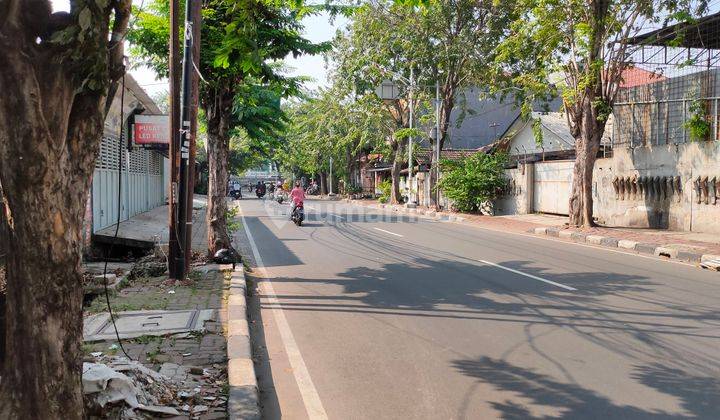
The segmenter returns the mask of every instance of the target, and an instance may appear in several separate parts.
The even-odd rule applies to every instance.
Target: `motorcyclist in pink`
[[[290,193],[291,205],[291,216],[295,209],[298,205],[302,206],[305,198],[305,194],[303,189],[300,184],[300,181],[296,181],[295,186]]]

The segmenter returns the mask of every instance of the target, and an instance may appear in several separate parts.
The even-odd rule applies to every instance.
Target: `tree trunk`
[[[83,292],[80,262],[82,243],[82,222],[95,159],[102,135],[104,107],[103,93],[72,96],[74,88],[70,75],[55,74],[44,77],[55,80],[52,90],[39,89],[33,79],[22,77],[8,61],[0,60],[0,67],[11,70],[0,75],[0,87],[10,92],[0,104],[0,179],[7,203],[5,210],[9,228],[7,264],[6,360],[0,397],[0,418],[81,418],[83,410],[81,386],[82,300]],[[19,92],[9,88],[13,84],[19,84]]]
[[[122,68],[122,42],[118,41],[126,29],[130,0],[109,1],[107,8],[88,7],[84,25],[93,31],[80,29],[75,17],[57,14],[51,16],[48,2],[35,1],[0,3],[0,121],[0,182],[6,202],[4,209],[8,228],[6,332],[6,360],[0,384],[0,418],[25,419],[80,419],[84,416],[81,384],[82,302],[83,291],[80,264],[82,244],[82,223],[95,160],[101,140],[108,87]],[[77,35],[66,44],[48,42],[51,23],[56,31],[74,24]],[[110,15],[114,11],[114,25],[110,43],[108,39]]]
[[[437,210],[439,206],[438,198],[439,196],[439,192],[437,188],[437,175],[436,164],[437,164],[435,156],[434,147],[431,151],[430,162],[430,169],[427,180],[429,184],[429,201],[430,207],[435,207]]]
[[[5,260],[8,247],[8,239],[9,235],[5,215],[5,205],[2,192],[2,186],[0,183],[0,271],[4,270],[5,264]],[[5,355],[5,336],[6,332],[5,315],[5,304],[6,298],[4,290],[0,290],[0,375],[3,370]]]
[[[428,179],[430,194],[430,204],[438,210],[439,203],[437,201],[439,194],[436,190],[438,181],[437,177],[437,173],[434,167],[436,163],[436,159],[437,147],[442,153],[450,124],[451,113],[454,107],[454,96],[455,88],[451,86],[445,86],[442,91],[442,103],[440,109],[440,127],[438,135],[438,140],[431,142],[431,154],[430,158],[431,164],[431,172]]]
[[[213,103],[205,107],[207,118],[207,149],[209,173],[208,188],[208,201],[206,214],[208,247],[208,253],[211,257],[219,250],[224,248],[231,249],[231,243],[227,228],[227,222],[226,218],[227,208],[228,162],[229,155],[231,106],[233,96],[229,89],[225,89],[215,95]]]
[[[402,148],[398,146],[396,143],[393,147],[393,163],[391,169],[391,183],[390,204],[400,204],[402,201],[402,197],[400,192],[400,188],[399,184],[400,180],[400,174],[402,163]]]
[[[320,195],[324,195],[328,194],[327,181],[327,176],[325,172],[321,171],[319,174],[320,180]]]
[[[582,106],[583,107],[577,131],[576,146],[576,158],[573,170],[573,179],[571,193],[569,201],[569,225],[577,227],[591,227],[595,225],[593,218],[593,200],[592,193],[593,171],[605,125],[605,121],[598,121],[592,105],[592,99],[586,99]]]

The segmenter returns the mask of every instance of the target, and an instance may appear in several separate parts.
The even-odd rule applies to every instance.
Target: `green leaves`
[[[78,15],[78,24],[82,31],[86,31],[91,27],[92,21],[92,13],[89,7],[84,7]]]
[[[441,167],[443,171],[443,176],[437,185],[449,199],[453,201],[453,205],[460,211],[468,212],[477,211],[482,204],[497,197],[505,183],[504,168],[507,158],[505,154],[492,154],[476,153],[460,161],[450,161],[446,160],[441,162]]]
[[[703,141],[709,139],[712,128],[711,124],[708,120],[707,112],[708,106],[707,101],[700,99],[696,99],[690,103],[689,109],[690,115],[688,119],[683,124],[683,128],[687,129],[691,141]]]

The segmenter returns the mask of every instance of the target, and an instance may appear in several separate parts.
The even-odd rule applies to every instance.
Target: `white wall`
[[[610,225],[666,228],[674,230],[720,233],[720,199],[715,202],[709,197],[707,205],[704,199],[698,204],[698,195],[693,184],[697,177],[704,177],[720,179],[720,142],[697,142],[685,144],[638,147],[634,149],[617,147],[612,158],[600,159],[596,162],[595,169],[593,191],[595,202],[595,213],[599,220]],[[666,197],[657,197],[652,194],[616,194],[612,182],[617,177],[625,179],[635,177],[671,177],[680,176],[681,190],[679,194],[670,194]],[[709,189],[710,195],[720,195],[720,190]]]

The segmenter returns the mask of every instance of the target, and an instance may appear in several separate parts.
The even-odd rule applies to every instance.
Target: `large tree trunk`
[[[577,125],[576,136],[576,158],[573,173],[573,179],[571,193],[569,201],[569,225],[577,227],[591,227],[595,225],[593,218],[593,202],[592,191],[593,171],[605,125],[605,121],[598,121],[592,105],[592,99],[588,97],[582,105],[582,111]]]
[[[400,174],[402,163],[402,148],[397,144],[393,144],[393,163],[391,169],[391,183],[390,204],[400,204],[402,201],[402,197],[400,191]]]
[[[57,14],[50,17],[50,5],[45,1],[0,2],[0,112],[0,180],[6,203],[4,210],[8,225],[6,341],[6,361],[0,384],[0,419],[81,419],[83,415],[81,380],[82,306],[82,277],[80,271],[82,240],[81,230],[92,173],[102,134],[107,91],[110,80],[121,66],[122,42],[111,48],[126,29],[127,19],[121,14],[129,12],[129,0],[110,1],[105,9],[85,8],[89,13],[89,22],[75,32],[83,35],[66,44],[48,42],[50,24],[57,30],[76,23],[76,18]],[[115,13],[112,42],[108,41],[109,19],[112,9]]]
[[[208,254],[212,256],[219,250],[224,248],[231,249],[231,243],[227,228],[227,222],[226,218],[227,208],[228,163],[229,153],[231,108],[233,95],[229,88],[215,94],[214,102],[205,107],[207,118],[207,149],[209,172],[207,213],[206,211],[208,247]]]
[[[451,113],[454,107],[454,96],[455,88],[452,86],[444,86],[442,93],[442,100],[440,110],[440,127],[438,135],[438,140],[431,142],[431,170],[429,178],[430,200],[430,204],[438,210],[439,204],[437,200],[439,193],[437,189],[437,173],[434,165],[440,164],[435,160],[438,146],[441,153],[443,150],[450,124]]]
[[[324,195],[328,194],[327,177],[326,173],[324,171],[320,171],[319,173],[320,183],[320,195]]]

